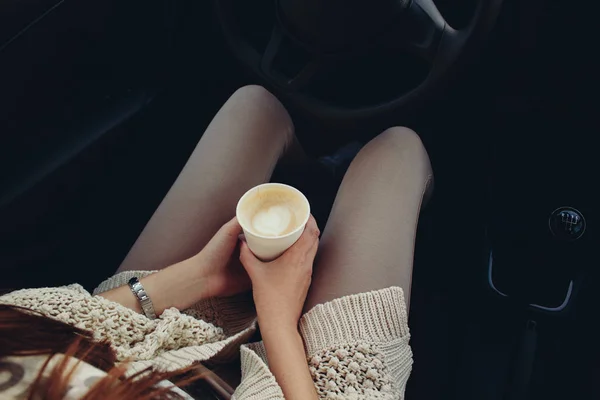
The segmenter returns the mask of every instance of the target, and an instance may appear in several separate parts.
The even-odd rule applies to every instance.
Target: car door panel
[[[135,108],[140,106],[123,100],[159,88],[157,60],[164,57],[165,45],[163,38],[168,28],[164,11],[165,0],[148,4],[133,0],[125,4],[114,1],[79,2],[66,0],[54,3],[43,0],[38,4],[41,15],[33,12],[22,18],[22,8],[12,3],[0,4],[1,19],[10,19],[10,13],[16,17],[11,31],[3,28],[3,38],[11,37],[0,49],[0,157],[2,170],[14,177],[12,172],[20,171],[19,164],[26,160],[28,169],[35,168],[33,164],[63,152],[62,143],[69,148],[75,126],[86,125],[86,119],[92,121],[105,111],[114,110],[116,116],[123,113],[117,107],[128,104]],[[81,135],[91,131],[82,128]],[[40,168],[44,168],[45,162],[40,162]]]
[[[129,142],[144,143],[136,128],[121,128],[143,110],[163,87],[168,71],[177,7],[183,4],[167,0],[148,2],[137,0],[105,0],[84,2],[71,0],[8,0],[0,3],[0,269],[5,273],[0,282],[0,287],[67,283],[64,276],[71,276],[79,260],[66,265],[65,260],[76,260],[94,239],[85,235],[95,231],[101,218],[114,211],[98,212],[119,188],[128,188],[134,172],[119,170],[143,163],[139,155],[129,154]],[[62,280],[52,270],[63,266]],[[99,277],[92,274],[90,278],[96,283]]]

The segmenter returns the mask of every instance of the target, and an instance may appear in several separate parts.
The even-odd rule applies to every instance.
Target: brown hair
[[[185,386],[204,377],[204,372],[198,372],[195,367],[169,373],[162,373],[147,369],[126,378],[126,365],[115,365],[116,359],[114,352],[106,341],[94,341],[92,333],[44,316],[20,307],[0,304],[0,360],[9,356],[49,355],[28,393],[28,400],[40,399],[57,400],[62,399],[67,392],[70,380],[77,366],[68,369],[70,357],[74,357],[108,373],[108,375],[94,384],[82,399],[88,400],[105,399],[125,400],[134,398],[142,400],[159,399],[178,399],[182,398],[169,387],[156,387],[157,382],[169,379],[179,386]],[[67,355],[52,370],[47,379],[43,376],[51,359],[59,353]]]

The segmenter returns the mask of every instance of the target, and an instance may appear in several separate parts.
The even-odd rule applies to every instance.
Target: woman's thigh
[[[260,86],[249,86],[238,89],[219,111],[210,124],[175,182],[145,227],[119,268],[118,272],[128,270],[157,270],[185,259],[200,251],[222,225],[234,216],[236,203],[243,193],[253,186],[268,181],[279,159],[290,150],[295,142],[293,124],[286,110],[274,96]]]
[[[344,178],[322,237],[314,268],[312,284],[305,307],[306,311],[314,306],[343,296],[395,286],[403,287],[407,303],[410,297],[415,236],[423,196],[430,186],[432,179],[432,171],[427,153],[418,135],[406,128],[391,128],[382,133],[366,145],[354,159]]]

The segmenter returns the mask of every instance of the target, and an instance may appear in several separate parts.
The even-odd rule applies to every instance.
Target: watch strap
[[[146,292],[143,286],[137,277],[134,277],[129,280],[128,284],[131,290],[138,300],[145,316],[151,319],[156,319],[156,315],[153,304],[150,298]]]

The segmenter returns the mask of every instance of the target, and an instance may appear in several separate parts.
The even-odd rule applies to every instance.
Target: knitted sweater
[[[256,318],[250,298],[209,299],[181,312],[174,308],[165,310],[159,318],[151,320],[119,304],[88,293],[78,284],[61,287],[19,290],[0,297],[0,303],[11,304],[30,309],[80,328],[93,331],[96,339],[107,339],[115,350],[118,361],[130,361],[130,374],[151,366],[158,370],[173,371],[201,361],[227,362],[241,355],[242,379],[233,396],[236,400],[283,399],[283,394],[269,368],[265,349],[262,343],[245,344],[256,330]],[[405,386],[412,367],[412,353],[408,343],[410,337],[402,288],[391,287],[386,289],[344,297],[315,307],[300,319],[299,329],[305,345],[307,362],[319,396],[324,399],[400,399],[404,397]],[[143,277],[153,272],[131,271],[118,274],[103,282],[93,293],[97,294],[125,284],[132,276]]]

